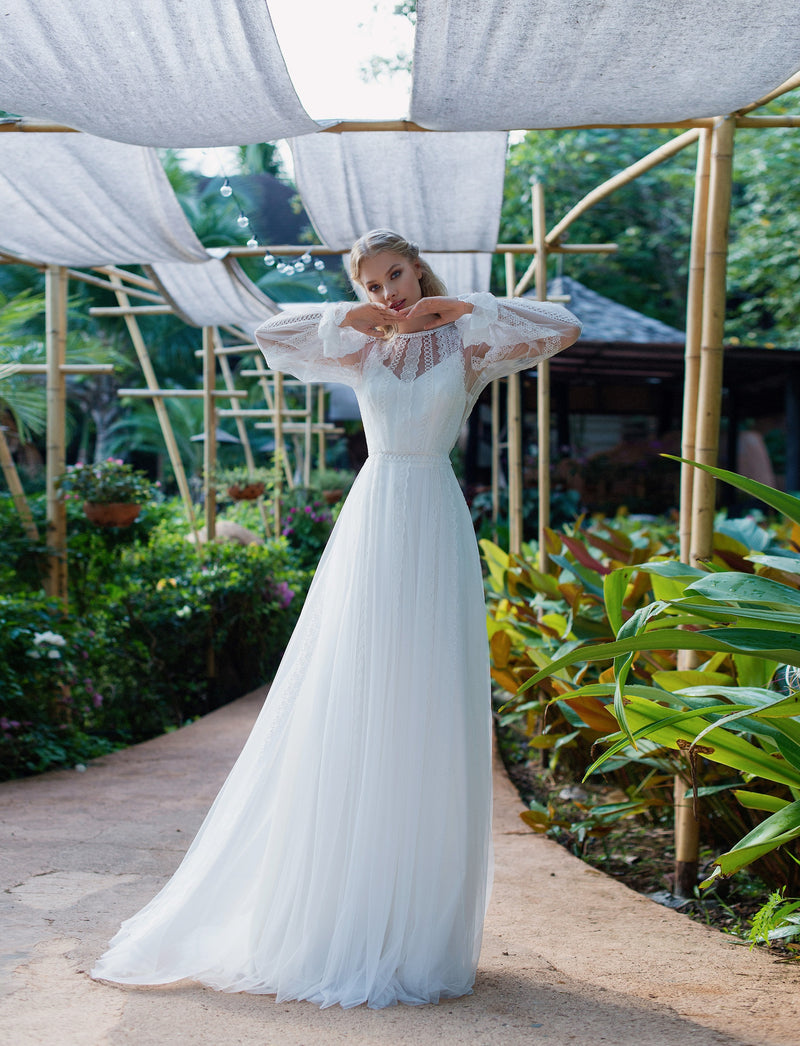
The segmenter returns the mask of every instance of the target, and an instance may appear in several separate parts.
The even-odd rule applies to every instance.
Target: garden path
[[[0,861],[3,915],[0,964],[0,1042],[6,1046],[265,1046],[428,1046],[511,1046],[536,1044],[582,1046],[788,1046],[800,1041],[800,968],[776,963],[767,953],[749,951],[724,935],[659,906],[579,861],[553,842],[530,833],[519,820],[520,803],[501,766],[496,773],[495,823],[496,877],[474,995],[435,1006],[321,1011],[309,1003],[275,1003],[271,997],[218,993],[186,982],[164,988],[121,988],[93,982],[85,973],[121,921],[148,900],[176,865],[239,750],[263,699],[262,692],[249,695],[180,730],[94,762],[85,772],[64,771],[0,785]]]

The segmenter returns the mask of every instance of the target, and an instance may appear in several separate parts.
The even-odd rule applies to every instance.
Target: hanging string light
[[[276,257],[267,248],[263,258],[263,265],[287,278],[304,274],[311,266],[317,273],[323,273],[326,269],[325,261],[319,257],[314,258],[310,250],[305,250],[299,258],[285,260]],[[250,234],[246,244],[249,249],[259,248],[260,242],[249,217],[225,170],[218,154],[216,158],[219,165],[219,176],[223,179],[219,191],[220,195],[237,207],[238,213],[236,223],[240,230],[249,230]],[[324,297],[329,293],[327,285],[322,278],[316,288],[317,293]]]

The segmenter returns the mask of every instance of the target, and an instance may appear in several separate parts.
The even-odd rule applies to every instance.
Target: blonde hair
[[[445,284],[433,271],[428,263],[419,257],[419,247],[397,233],[387,229],[376,229],[368,232],[357,240],[353,245],[350,252],[350,277],[353,282],[360,282],[360,270],[363,260],[384,252],[391,252],[397,254],[410,261],[418,263],[421,269],[420,280],[420,291],[422,297],[446,296],[447,292]]]

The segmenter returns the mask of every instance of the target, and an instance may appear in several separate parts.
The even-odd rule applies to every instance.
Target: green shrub
[[[301,608],[311,574],[299,568],[285,538],[247,546],[229,542],[197,548],[188,540],[188,527],[176,502],[147,505],[139,519],[129,528],[94,528],[75,505],[68,505],[69,616],[17,579],[0,600],[0,725],[3,734],[0,776],[9,777],[82,761],[117,745],[141,740],[181,724],[271,679]],[[28,578],[36,578],[45,545],[23,541],[7,513],[0,518],[0,538],[13,533],[17,560],[29,558]],[[55,640],[35,638],[47,633],[61,637]],[[47,656],[33,657],[39,646]]]
[[[27,596],[0,596],[0,780],[40,771],[54,765],[70,765],[104,753],[113,747],[113,742],[99,732],[103,716],[103,695],[99,692],[90,654],[93,637],[91,630],[75,619],[64,616],[57,601]]]

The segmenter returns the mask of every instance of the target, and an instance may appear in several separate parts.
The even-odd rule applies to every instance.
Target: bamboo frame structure
[[[39,533],[34,520],[17,471],[5,433],[5,427],[0,424],[0,465],[17,512],[21,519],[27,536],[36,542],[39,538]]]
[[[197,541],[197,522],[187,478],[178,446],[163,397],[158,396],[154,398],[154,406],[164,440],[170,462],[191,530]],[[128,314],[123,317],[145,380],[149,394],[157,393],[159,389],[158,381],[140,328],[135,316]],[[128,303],[127,288],[123,287],[122,278],[117,271],[109,271],[109,279],[120,307],[125,308]],[[140,390],[124,390],[129,393],[133,391],[138,394]],[[122,395],[122,389],[117,393]]]
[[[222,341],[218,329],[214,328],[214,347],[215,357],[219,360],[220,368],[227,389],[231,394],[231,409],[235,408],[237,399],[240,395],[240,390],[236,390],[233,374],[227,356],[218,352],[222,347]],[[243,419],[237,416],[235,420],[238,434],[243,450],[247,470],[251,478],[255,473],[255,460],[247,429]],[[269,533],[269,525],[263,496],[259,496],[257,502],[259,513],[265,533]]]
[[[654,149],[645,156],[602,183],[583,197],[554,227],[545,238],[548,251],[566,253],[565,246],[558,243],[559,239],[570,225],[595,204],[616,190],[694,143],[700,135],[700,129],[693,129]],[[536,256],[517,285],[515,293],[519,295],[527,289],[534,278],[536,270]]]

